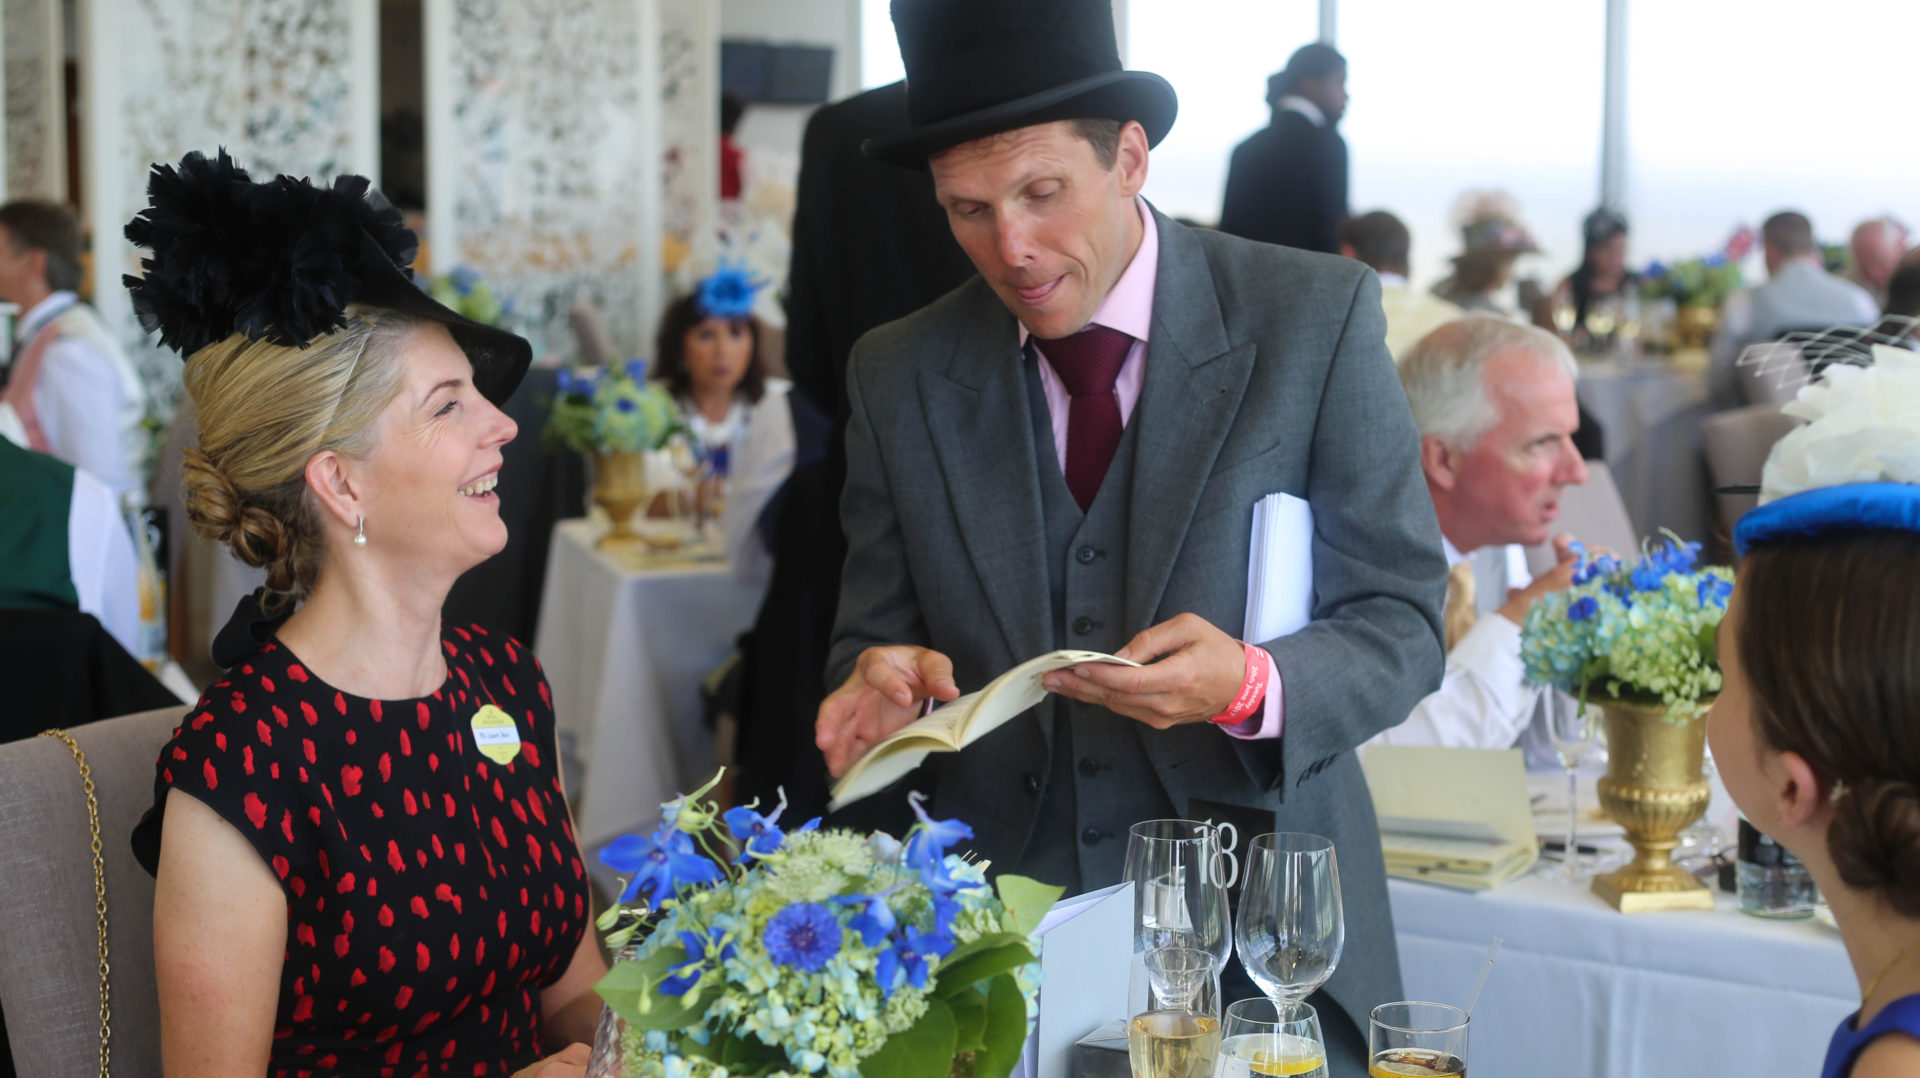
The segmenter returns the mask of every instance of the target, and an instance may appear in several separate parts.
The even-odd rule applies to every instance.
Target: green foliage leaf
[[[958,1032],[952,1011],[944,1001],[930,998],[927,1011],[917,1023],[906,1031],[889,1036],[880,1049],[861,1062],[860,1071],[864,1078],[947,1078],[956,1054]]]
[[[1027,1014],[1024,996],[1011,975],[1003,973],[993,978],[988,987],[987,1002],[987,1024],[982,1036],[982,1047],[976,1053],[974,1060],[974,1078],[1006,1078],[1020,1059],[1028,1035]]]
[[[953,1014],[957,1029],[956,1054],[980,1050],[984,1045],[983,1037],[987,1021],[987,995],[983,988],[970,985],[967,989],[948,998],[947,1002]]]
[[[1039,923],[1064,893],[1064,888],[1043,884],[1026,877],[1010,874],[1003,874],[997,878],[996,890],[1017,932],[1022,935],[1030,935],[1037,930]]]
[[[1028,937],[1011,933],[991,933],[977,938],[970,942],[961,944],[951,953],[942,960],[945,966],[950,967],[973,955],[1008,945],[1026,945]]]
[[[720,989],[716,978],[712,978],[680,998],[657,993],[657,985],[671,975],[671,969],[688,961],[685,948],[671,944],[642,958],[617,963],[595,988],[607,1005],[634,1027],[643,1030],[673,1031],[691,1025],[706,1008],[712,995]]]
[[[977,984],[1030,963],[1035,959],[1026,943],[1015,943],[983,951],[966,957],[957,962],[943,961],[937,969],[934,993],[938,998],[949,999]]]

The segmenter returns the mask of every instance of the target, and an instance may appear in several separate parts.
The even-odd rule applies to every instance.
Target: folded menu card
[[[1536,861],[1538,851],[1523,756],[1519,749],[1488,750],[1415,746],[1372,745],[1362,749],[1362,761],[1379,821],[1383,857],[1389,875],[1470,890],[1487,890],[1520,876]]]

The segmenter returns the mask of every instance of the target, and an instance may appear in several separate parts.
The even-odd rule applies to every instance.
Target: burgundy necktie
[[[1038,339],[1038,346],[1070,394],[1065,475],[1066,484],[1084,513],[1090,507],[1121,437],[1123,424],[1114,384],[1134,339],[1121,331],[1099,325],[1091,325],[1077,333],[1060,339]]]

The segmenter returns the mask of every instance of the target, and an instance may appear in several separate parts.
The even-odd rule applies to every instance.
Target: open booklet
[[[1519,749],[1489,750],[1420,746],[1369,745],[1362,750],[1362,759],[1379,822],[1383,857],[1388,875],[1469,890],[1486,890],[1517,878],[1533,865],[1537,857],[1537,844],[1522,754]]]
[[[1036,657],[1005,672],[983,688],[941,706],[883,740],[850,767],[833,788],[830,811],[883,790],[918,767],[931,752],[958,752],[1040,702],[1046,694],[1040,680],[1052,671],[1088,663],[1105,663],[1136,667],[1142,664],[1103,653],[1062,649]]]

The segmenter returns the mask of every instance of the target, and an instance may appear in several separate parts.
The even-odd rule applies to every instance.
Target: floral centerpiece
[[[1584,701],[1603,699],[1660,706],[1669,721],[1686,722],[1703,712],[1703,703],[1722,688],[1714,637],[1732,587],[1731,571],[1720,567],[1696,568],[1701,545],[1672,538],[1648,551],[1640,561],[1628,566],[1610,554],[1590,555],[1581,547],[1572,589],[1542,598],[1528,610],[1522,631],[1522,659],[1530,682],[1560,689]]]
[[[477,271],[461,266],[448,273],[434,276],[427,285],[427,291],[434,300],[473,321],[488,325],[496,325],[510,312],[508,305],[503,305]]]
[[[1637,854],[1629,866],[1595,879],[1592,889],[1624,912],[1685,908],[1713,908],[1713,894],[1670,860],[1679,832],[1705,812],[1711,790],[1702,773],[1705,710],[1722,685],[1715,636],[1732,589],[1732,573],[1721,567],[1698,567],[1700,545],[1669,536],[1632,565],[1581,550],[1570,590],[1538,600],[1528,611],[1522,629],[1521,654],[1528,680],[1601,705],[1609,750],[1607,774],[1596,785],[1605,815],[1622,825]]]
[[[547,448],[559,446],[590,455],[594,459],[593,497],[607,512],[613,526],[600,544],[640,538],[631,528],[631,516],[647,501],[646,454],[661,449],[673,435],[685,429],[672,398],[661,386],[646,381],[646,363],[636,357],[617,367],[577,371],[561,370],[542,439]]]
[[[611,1013],[625,1023],[616,1045],[597,1045],[596,1057],[616,1051],[624,1075],[699,1078],[787,1078],[800,1075],[862,1078],[1002,1078],[1016,1065],[1037,1011],[1039,920],[1062,892],[1022,877],[1003,875],[989,888],[982,867],[946,852],[972,835],[960,820],[931,820],[913,794],[917,822],[902,843],[884,835],[818,829],[817,818],[783,832],[784,801],[766,816],[750,805],[725,811],[702,799],[718,777],[699,790],[667,804],[664,823],[650,836],[623,836],[601,854],[602,861],[626,877],[618,902],[599,920],[610,947],[633,949],[597,986]]]
[[[1650,263],[1641,276],[1642,294],[1649,299],[1670,299],[1679,307],[1698,306],[1712,308],[1720,306],[1730,294],[1744,285],[1738,263],[1718,252],[1701,257],[1688,259],[1668,264],[1657,261]]]

